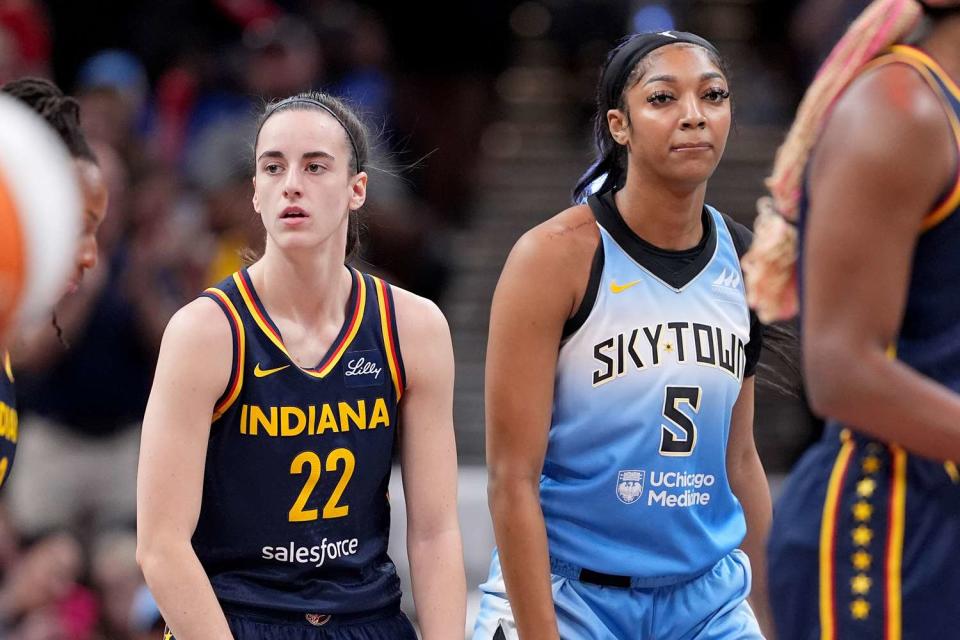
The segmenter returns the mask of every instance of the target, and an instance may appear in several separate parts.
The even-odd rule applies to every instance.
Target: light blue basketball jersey
[[[553,569],[566,564],[604,573],[634,577],[651,586],[681,582],[704,573],[741,543],[746,530],[742,508],[727,484],[726,453],[732,409],[738,397],[747,364],[745,346],[750,338],[750,321],[736,247],[721,213],[707,206],[713,252],[687,283],[677,289],[634,260],[601,224],[600,230],[604,260],[595,303],[581,326],[562,343],[558,357],[552,418],[540,489]]]

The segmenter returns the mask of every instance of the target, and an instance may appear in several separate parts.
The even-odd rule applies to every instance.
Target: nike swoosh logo
[[[610,288],[613,294],[617,294],[622,292],[628,289],[641,282],[640,280],[636,280],[622,285],[618,285],[615,281],[611,281]]]
[[[258,362],[255,367],[254,372],[255,377],[260,378],[268,376],[272,374],[280,371],[287,368],[292,365],[284,365],[279,367],[263,370]]]

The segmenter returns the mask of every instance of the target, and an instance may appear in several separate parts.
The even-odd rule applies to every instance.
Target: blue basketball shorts
[[[769,590],[779,640],[898,640],[960,637],[960,476],[955,467],[907,454],[902,448],[868,438],[851,430],[829,427],[821,440],[808,450],[794,468],[777,503],[768,546]]]
[[[417,634],[407,617],[396,607],[374,612],[347,615],[270,611],[225,605],[224,610],[228,623],[235,640],[417,640]],[[164,635],[164,640],[176,640],[168,629]]]
[[[559,633],[562,640],[626,640],[654,638],[661,640],[763,640],[758,624],[746,598],[750,591],[751,579],[749,561],[743,552],[735,550],[704,574],[689,581],[662,587],[638,588],[603,586],[552,574],[551,580]],[[488,580],[480,586],[482,593],[480,611],[474,627],[473,640],[517,640],[515,624],[504,584],[498,555],[495,551]]]

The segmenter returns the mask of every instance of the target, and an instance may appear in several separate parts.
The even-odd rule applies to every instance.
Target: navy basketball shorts
[[[902,448],[865,437],[852,431],[832,426],[796,465],[775,508],[768,550],[769,591],[779,640],[897,640],[958,637],[960,625],[960,479],[956,467],[907,454]]]
[[[349,614],[298,613],[277,611],[268,611],[225,605],[224,612],[235,640],[417,640],[417,635],[407,617],[395,606],[380,611]],[[164,635],[164,640],[176,640],[168,628]]]

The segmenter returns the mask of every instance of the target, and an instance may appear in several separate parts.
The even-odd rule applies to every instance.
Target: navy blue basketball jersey
[[[878,58],[875,64],[896,62],[909,64],[918,70],[942,100],[951,125],[957,151],[958,164],[956,177],[925,219],[912,262],[908,297],[896,345],[896,357],[916,370],[948,387],[955,392],[960,392],[960,284],[960,261],[956,258],[960,245],[960,215],[955,215],[960,209],[960,89],[935,61],[919,49],[897,45],[889,55]]]
[[[3,352],[2,370],[0,374],[0,488],[2,488],[12,468],[17,446],[19,425],[15,399],[14,380],[9,353]]]
[[[897,444],[877,440],[837,421],[828,419],[823,438],[811,447],[789,475],[775,513],[768,549],[771,600],[780,638],[803,640],[814,636],[826,640],[842,638],[954,638],[960,625],[960,613],[952,604],[960,595],[960,578],[954,561],[960,542],[960,476],[954,463],[945,464],[908,453]],[[916,70],[941,100],[951,126],[958,159],[957,172],[923,221],[912,260],[909,288],[899,334],[890,349],[890,355],[955,392],[960,393],[960,181],[960,88],[932,58],[916,47],[896,45],[865,67],[864,71],[888,64],[906,64]],[[799,242],[805,242],[804,219],[808,205],[805,197],[801,207]]]
[[[245,269],[204,292],[220,306],[229,321],[234,343],[232,375],[227,389],[214,408],[205,472],[201,511],[192,544],[221,602],[277,610],[346,614],[390,606],[400,602],[399,581],[387,550],[389,530],[388,484],[398,427],[398,402],[404,388],[404,371],[400,353],[391,288],[381,280],[351,269],[353,281],[343,328],[324,357],[314,368],[301,368],[290,358],[278,329],[263,306]]]
[[[562,342],[557,361],[553,413],[539,490],[554,573],[570,572],[568,565],[634,578],[636,584],[655,586],[677,583],[702,574],[739,545],[746,531],[742,508],[730,489],[726,473],[726,449],[730,431],[732,409],[739,396],[744,377],[751,375],[753,363],[746,347],[751,340],[751,315],[745,299],[737,247],[723,215],[708,206],[703,210],[704,236],[694,258],[669,277],[655,267],[639,247],[642,243],[617,212],[612,195],[588,200],[598,221],[603,257],[595,298],[580,326]]]

